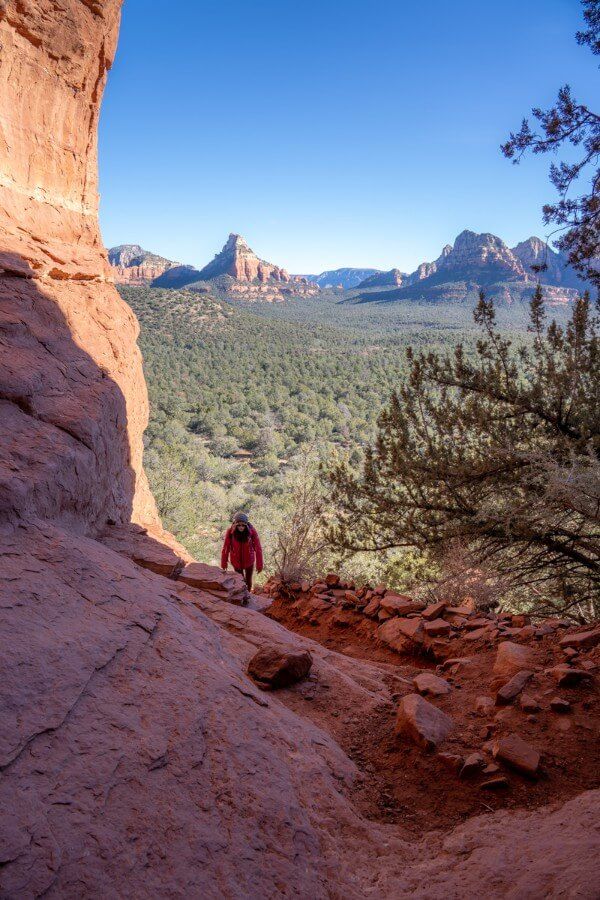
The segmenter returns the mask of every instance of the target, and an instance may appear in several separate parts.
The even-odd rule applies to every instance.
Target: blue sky
[[[499,145],[533,105],[551,104],[559,85],[568,81],[579,99],[598,103],[598,60],[575,43],[574,32],[582,25],[579,0],[430,0],[429,4],[400,0],[220,0],[125,0],[119,47],[105,95],[100,128],[101,224],[106,245],[134,242],[170,258],[200,266],[211,260],[231,231],[242,233],[260,256],[295,272],[311,273],[343,266],[414,269],[420,261],[432,259],[465,228],[496,233],[511,245],[533,234],[544,236],[540,207],[554,195],[547,176],[549,161],[538,157],[513,166],[500,155]]]

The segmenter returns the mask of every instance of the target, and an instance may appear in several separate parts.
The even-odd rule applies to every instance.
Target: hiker
[[[221,557],[221,567],[224,572],[227,568],[229,559],[235,571],[243,575],[249,591],[252,591],[252,581],[255,564],[257,573],[261,572],[263,568],[263,557],[261,544],[257,531],[251,524],[247,515],[240,512],[234,516],[232,524],[225,534]]]

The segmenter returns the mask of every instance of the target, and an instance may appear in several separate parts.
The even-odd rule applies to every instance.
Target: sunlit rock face
[[[4,516],[40,514],[92,534],[108,521],[156,521],[156,511],[142,471],[142,435],[148,416],[147,396],[137,346],[138,322],[107,280],[109,269],[98,226],[97,127],[101,95],[116,46],[121,0],[73,0],[25,2],[10,0],[0,5],[0,95],[2,99],[0,138],[0,449],[3,471],[0,487],[0,513]]]

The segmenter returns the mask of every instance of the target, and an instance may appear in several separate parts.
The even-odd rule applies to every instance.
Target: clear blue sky
[[[434,0],[417,4],[406,0],[167,0],[125,0],[119,48],[105,95],[100,132],[101,221],[106,245],[134,242],[170,258],[201,266],[210,260],[232,230],[243,234],[259,255],[294,272],[314,272],[344,266],[413,269],[420,261],[432,259],[465,228],[496,233],[511,245],[532,234],[544,235],[540,209],[553,195],[547,176],[549,160],[537,158],[513,167],[497,148],[532,105],[549,105],[561,83],[568,81],[581,100],[599,102],[597,59],[575,43],[574,32],[582,25],[579,0]]]

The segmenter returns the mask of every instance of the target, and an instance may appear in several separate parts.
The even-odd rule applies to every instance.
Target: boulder
[[[451,686],[448,681],[429,672],[425,672],[420,674],[413,679],[413,684],[418,693],[425,696],[429,695],[434,696],[442,696],[451,692]]]
[[[511,677],[522,670],[529,670],[533,668],[534,656],[533,651],[528,647],[508,641],[499,644],[493,668],[493,672],[497,675]]]
[[[307,651],[301,651],[288,649],[271,645],[265,645],[258,650],[249,662],[247,671],[250,677],[262,688],[271,689],[286,687],[306,678],[312,666],[312,655]]]
[[[514,675],[510,680],[500,687],[496,694],[496,705],[505,705],[511,703],[522,691],[525,686],[532,677],[534,673],[529,670],[522,670]]]
[[[540,753],[517,734],[509,734],[494,741],[492,752],[493,756],[509,766],[526,775],[533,776],[537,773],[540,761]]]
[[[433,749],[441,743],[450,733],[454,726],[453,719],[418,694],[411,694],[404,697],[400,702],[396,721],[396,732],[408,736],[413,742],[425,749]]]

